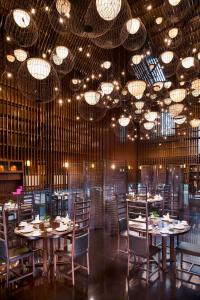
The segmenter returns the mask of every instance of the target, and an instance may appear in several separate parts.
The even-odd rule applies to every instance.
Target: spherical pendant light
[[[71,72],[74,67],[74,57],[69,48],[68,48],[64,46],[57,46],[53,51],[50,58],[51,62],[56,70],[60,76],[64,76],[69,73]]]
[[[179,47],[182,41],[182,32],[180,28],[176,27],[173,27],[171,28],[165,32],[163,37],[166,48],[171,49],[175,49]]]
[[[172,101],[171,98],[167,98],[163,100],[166,105],[170,105]]]
[[[155,122],[145,122],[143,125],[146,130],[152,130],[155,124],[153,123]]]
[[[158,92],[162,90],[164,86],[164,82],[158,81],[160,82],[155,82],[153,85],[153,91]]]
[[[143,95],[147,85],[145,81],[141,80],[132,80],[127,83],[127,87],[130,94],[138,99]]]
[[[122,4],[122,0],[96,0],[96,5],[97,11],[102,19],[108,21],[114,20],[118,15],[121,9]]]
[[[122,29],[125,23],[130,19],[131,19],[131,10],[127,0],[122,0],[122,4],[121,9],[119,13],[116,18],[115,18],[111,28],[104,34],[96,38],[92,38],[92,42],[97,46],[101,48],[108,49],[113,49],[119,47],[127,38],[129,34],[127,30],[125,28],[124,32]]]
[[[138,115],[142,114],[142,110],[141,109],[137,109],[136,111],[135,109],[135,114]]]
[[[118,121],[120,125],[120,126],[125,127],[129,125],[130,121],[130,117],[123,115],[121,115],[119,119],[118,120]]]
[[[27,67],[29,72],[32,76],[33,77],[38,80],[42,80],[48,77],[50,73],[51,69],[51,66],[49,62],[41,58],[29,58],[27,62]]]
[[[17,76],[17,81],[18,87],[22,94],[28,99],[38,102],[46,103],[54,100],[59,95],[60,89],[60,83],[56,72],[52,65],[48,61],[41,58],[35,58],[30,58],[24,61],[19,68]]]
[[[29,47],[34,45],[37,40],[38,36],[38,32],[37,27],[33,19],[29,13],[27,11],[19,9],[15,9],[9,13],[6,18],[5,25],[5,29],[8,35],[11,39],[13,41],[20,46],[25,47]]]
[[[200,78],[196,78],[198,79],[194,79],[191,83],[191,87],[193,91],[194,90],[200,92]]]
[[[26,51],[22,49],[15,49],[14,52],[14,54],[16,58],[19,62],[23,62],[27,59],[28,55]]]
[[[58,46],[55,48],[56,54],[59,58],[63,60],[66,59],[69,53],[69,49],[67,47],[63,46]]]
[[[178,88],[180,89],[175,89],[170,91],[169,93],[170,97],[173,100],[171,101],[177,102],[175,103],[181,102],[185,99],[187,94],[187,90],[183,88]]]
[[[83,80],[82,80],[79,78],[75,77],[71,79],[69,85],[70,89],[73,91],[79,91],[81,88],[83,84]]]
[[[168,34],[171,39],[175,39],[177,36],[179,31],[180,30],[176,27],[173,28],[168,31]]]
[[[190,57],[186,57],[181,60],[180,61],[177,67],[176,71],[176,75],[179,80],[184,80],[188,81],[192,79],[197,77],[199,73],[200,67],[199,61],[194,57],[188,56]]]
[[[71,20],[72,16],[71,15],[72,5],[70,1],[68,0],[54,0],[50,8],[47,12],[49,19],[50,22],[55,31],[61,33],[65,34],[69,34],[71,31]]]
[[[58,55],[53,53],[52,56],[52,60],[55,65],[58,66],[62,65],[63,61],[60,57],[56,56]]]
[[[81,117],[82,118],[86,121],[91,122],[97,122],[103,119],[106,114],[107,110],[106,108],[102,108],[97,106],[91,105],[89,105],[84,99],[80,99],[78,103],[78,112]]]
[[[24,28],[28,27],[30,23],[30,21],[31,19],[29,14],[24,10],[18,9],[14,9],[13,12],[13,17],[15,22],[19,27]]]
[[[193,119],[189,122],[192,128],[196,128],[200,126],[200,119]]]
[[[138,101],[134,103],[136,108],[138,109],[136,110],[142,110],[144,106],[145,102],[144,104],[144,101]]]
[[[112,26],[115,20],[106,20],[101,17],[97,11],[96,0],[84,0],[77,0],[75,1],[71,1],[71,12],[70,16],[71,22],[71,29],[74,34],[80,37],[87,37],[92,39],[97,38],[105,34]]]
[[[15,60],[15,56],[9,54],[5,56],[7,57],[6,58],[8,62],[13,63]]]
[[[110,82],[102,82],[100,85],[100,90],[102,91],[103,95],[109,95],[113,92],[114,88],[114,84]]]
[[[165,1],[164,2],[163,9],[163,14],[167,20],[168,19],[171,23],[176,23],[185,18],[189,12],[192,8],[194,4],[192,3],[191,2],[189,6],[187,0],[167,0]]]
[[[180,103],[175,103],[177,104],[173,104],[169,106],[169,111],[172,117],[176,117],[177,116],[183,111],[184,105]]]
[[[194,57],[185,57],[187,58],[183,58],[181,61],[181,65],[182,63],[183,68],[188,69],[193,67],[194,65]]]
[[[163,69],[163,71],[166,77],[168,78],[172,76],[176,73],[176,68],[178,64],[178,58],[176,54],[172,51],[165,51],[160,55],[159,60],[159,62],[161,65]]]
[[[168,0],[169,4],[173,6],[175,6],[179,5],[179,3],[183,0]]]
[[[172,82],[171,81],[167,81],[165,82],[164,83],[164,88],[168,89],[172,87]]]
[[[145,26],[139,18],[131,18],[125,23],[122,29],[121,34],[123,35],[127,32],[128,32],[128,36],[126,40],[124,41],[123,46],[126,49],[130,51],[135,51],[141,48],[144,44],[145,43],[147,34]]]
[[[195,96],[195,98],[200,96],[200,90],[192,90],[192,92],[191,93],[194,98]]]
[[[182,125],[186,120],[186,116],[184,115],[181,115],[174,117],[174,122],[179,125]]]
[[[110,61],[104,61],[101,65],[101,67],[107,70],[111,68],[112,64],[112,62]]]
[[[131,59],[131,62],[135,65],[136,65],[140,64],[142,60],[142,56],[138,54],[137,55],[133,55]]]
[[[154,111],[151,111],[146,113],[145,114],[144,116],[145,118],[148,122],[154,122],[158,117],[158,113]]]
[[[66,0],[56,0],[56,8],[58,12],[61,16],[66,16],[64,17],[70,18],[71,5],[70,1]]]
[[[99,101],[101,97],[100,93],[91,90],[84,93],[84,98],[86,102],[90,105],[96,105]]]
[[[174,57],[174,52],[172,51],[166,51],[162,53],[160,57],[161,57],[161,59],[162,63],[167,64],[171,63]]]

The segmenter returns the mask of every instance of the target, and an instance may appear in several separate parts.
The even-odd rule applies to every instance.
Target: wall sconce
[[[3,172],[4,170],[4,165],[0,165],[0,172]]]
[[[31,163],[30,159],[29,161],[28,159],[25,163],[26,166],[29,167],[30,167]]]
[[[64,165],[63,166],[68,169],[69,167],[69,162],[64,162]]]
[[[142,170],[142,166],[139,166],[139,169]]]
[[[112,170],[115,170],[116,167],[115,164],[112,164],[111,167]]]
[[[183,168],[186,168],[186,164],[185,165],[184,163]]]
[[[159,169],[162,169],[162,165],[159,165]]]
[[[92,170],[93,169],[95,168],[95,164],[93,162],[91,165]]]
[[[128,166],[128,170],[131,170],[131,166],[129,164]]]

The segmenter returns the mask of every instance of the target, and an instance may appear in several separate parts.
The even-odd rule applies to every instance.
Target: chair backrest
[[[126,195],[124,194],[117,194],[116,197],[117,204],[117,208],[118,226],[119,232],[122,232],[127,230],[127,210]]]
[[[0,258],[4,260],[6,260],[8,257],[8,246],[7,229],[6,220],[4,208],[5,207],[1,206],[0,213]]]
[[[180,204],[179,197],[176,195],[172,193],[171,185],[165,185],[164,190],[164,212],[166,213],[170,213],[171,216],[175,218],[179,218],[180,216]]]
[[[89,238],[90,218],[90,211],[91,201],[89,200],[86,201],[82,200],[83,201],[78,201],[74,202],[73,221],[74,228],[73,230],[72,251],[72,255],[75,256],[81,255],[87,252],[89,247]]]
[[[127,213],[128,235],[128,247],[129,251],[135,254],[136,256],[147,257],[149,252],[149,226],[148,221],[149,215],[148,202],[146,201],[134,200],[136,201],[127,201]],[[138,232],[139,236],[134,233],[134,232]]]
[[[31,221],[33,220],[35,215],[34,206],[34,198],[33,193],[23,193],[25,194],[21,194],[19,198],[18,196],[18,206],[19,214],[18,212],[19,218],[19,222],[24,221]]]
[[[139,186],[137,192],[136,196],[138,200],[145,201],[147,201],[147,187],[143,186]]]

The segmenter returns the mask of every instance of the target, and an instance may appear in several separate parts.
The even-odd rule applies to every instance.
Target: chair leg
[[[57,272],[57,255],[54,254],[54,275],[56,278]]]
[[[32,260],[33,274],[33,279],[35,276],[35,255],[33,251]]]
[[[87,273],[89,276],[90,272],[90,268],[89,257],[89,253],[87,250]]]
[[[128,268],[127,273],[129,277],[129,271],[130,257],[130,252],[128,252]]]
[[[120,249],[120,237],[118,233],[118,249],[117,249],[119,253]]]
[[[9,286],[9,277],[10,267],[8,262],[7,261],[6,270],[6,288],[10,287]]]
[[[147,265],[146,278],[146,282],[148,285],[149,281],[149,270],[150,266],[149,262],[149,258],[147,258]]]
[[[181,262],[180,260],[181,266],[181,271],[183,268],[183,253],[181,253]]]
[[[75,281],[75,277],[74,264],[74,259],[72,256],[72,283],[74,287]]]

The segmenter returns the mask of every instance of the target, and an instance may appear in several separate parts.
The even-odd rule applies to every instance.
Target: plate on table
[[[30,223],[33,224],[41,224],[42,222],[42,220],[34,220]]]
[[[133,221],[141,222],[145,222],[146,220],[146,218],[144,217],[138,217],[132,220],[135,220]]]
[[[59,232],[63,232],[67,230],[69,228],[67,227],[57,227],[55,230]]]
[[[160,228],[160,233],[163,234],[169,234],[169,229],[167,228],[162,228],[161,230]]]
[[[185,226],[181,224],[175,224],[174,227],[174,229],[179,230],[184,230],[185,228]]]
[[[35,230],[32,234],[33,237],[37,237],[41,236],[41,232],[36,231]]]
[[[170,219],[166,218],[162,218],[162,221],[165,222],[172,223],[173,221],[173,219],[168,218]]]
[[[28,225],[27,222],[22,222],[24,221],[20,222],[19,227],[24,227]]]
[[[33,228],[32,227],[28,227],[23,229],[19,232],[24,233],[29,233],[33,232]]]

